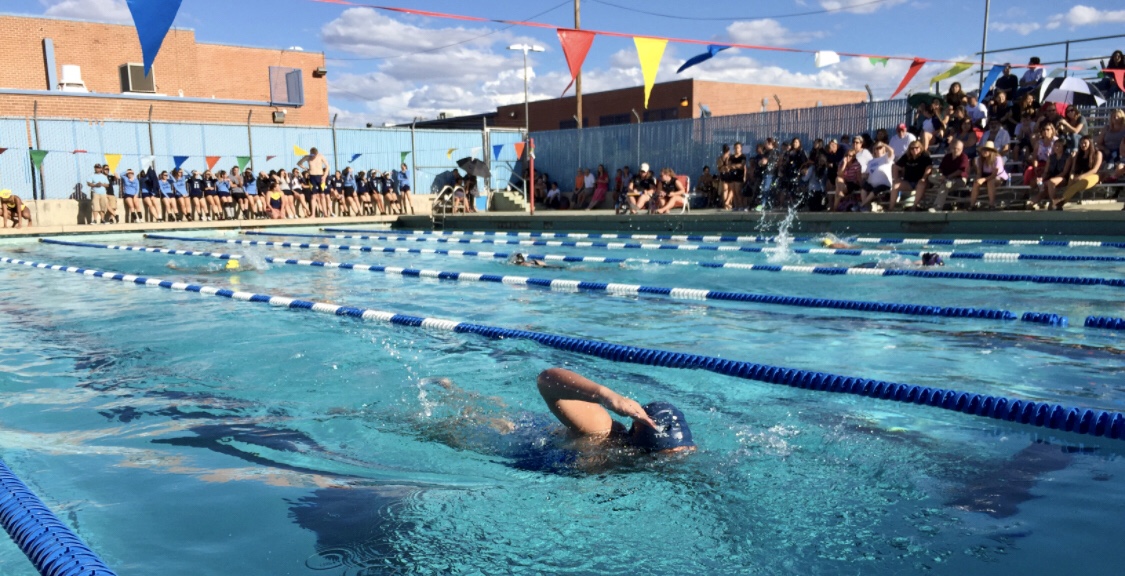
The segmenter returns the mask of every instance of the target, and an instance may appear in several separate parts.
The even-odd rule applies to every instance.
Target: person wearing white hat
[[[7,228],[10,220],[14,223],[14,228],[22,228],[21,223],[26,218],[28,227],[33,227],[30,209],[22,200],[19,196],[13,194],[10,189],[4,189],[0,191],[0,220],[3,220],[3,227]]]
[[[996,189],[1000,183],[1005,182],[1009,179],[1009,174],[1005,171],[1003,159],[992,141],[988,141],[982,146],[978,146],[978,157],[975,162],[976,174],[969,200],[969,210],[974,209],[981,187],[985,186],[989,199],[988,210],[995,210]]]
[[[648,163],[642,163],[638,172],[630,182],[627,191],[626,199],[629,207],[629,214],[637,214],[639,210],[643,208],[656,189],[656,183]]]

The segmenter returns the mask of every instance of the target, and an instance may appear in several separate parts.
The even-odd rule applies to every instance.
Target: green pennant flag
[[[881,64],[884,68],[888,65],[889,58],[873,57],[869,57],[869,62],[873,65],[877,65]]]
[[[237,164],[240,170],[240,171],[244,171],[246,167],[249,163],[251,159],[251,156],[237,156]]]
[[[404,151],[400,153],[400,163],[405,163],[407,158],[411,153],[410,151]]]
[[[46,150],[31,150],[30,155],[32,162],[36,169],[41,169],[42,163],[45,157],[49,152]]]

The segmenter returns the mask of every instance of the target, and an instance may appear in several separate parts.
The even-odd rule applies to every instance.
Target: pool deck
[[[1125,236],[1125,213],[1118,202],[1079,205],[1062,212],[1013,211],[989,212],[915,213],[800,213],[790,229],[792,233],[811,234],[864,235],[873,234],[898,236],[933,235],[979,236],[992,235],[1037,237],[1066,236],[1110,237]],[[563,211],[541,210],[533,216],[521,213],[490,212],[446,217],[439,230],[466,230],[632,232],[712,233],[773,234],[785,215],[781,213],[754,213],[701,210],[669,215],[616,215],[611,211]],[[53,226],[49,227],[0,228],[0,238],[217,230],[267,229],[278,227],[336,227],[364,225],[390,225],[398,229],[434,229],[434,224],[429,215],[283,220],[228,221]]]

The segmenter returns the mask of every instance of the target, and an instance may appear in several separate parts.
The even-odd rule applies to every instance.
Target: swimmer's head
[[[944,261],[940,255],[935,253],[923,253],[922,256],[922,262],[923,266],[944,266]]]
[[[228,259],[225,266],[226,270],[235,270],[240,269],[240,264],[238,260],[234,259]]]
[[[512,258],[513,264],[523,264],[526,260],[523,254],[517,252]]]
[[[827,248],[832,246],[834,243],[832,239],[828,238],[824,238],[820,241],[822,245]]]
[[[695,447],[690,429],[682,412],[671,404],[667,402],[657,401],[648,404],[643,407],[646,413],[657,425],[656,429],[634,422],[631,433],[631,441],[633,445],[650,452],[678,451]]]

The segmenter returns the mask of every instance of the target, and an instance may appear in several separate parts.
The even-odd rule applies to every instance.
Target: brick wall
[[[706,104],[715,116],[722,116],[761,112],[763,98],[769,98],[769,110],[778,110],[773,95],[780,98],[785,109],[807,108],[815,107],[819,101],[823,106],[863,102],[868,97],[864,91],[857,91],[710,82],[690,79],[656,84],[651,92],[648,110],[676,109],[677,119],[699,118],[699,104]],[[643,86],[589,94],[583,97],[583,112],[586,127],[598,127],[602,116],[629,114],[635,109],[643,118],[645,110]],[[569,97],[530,103],[531,128],[533,132],[559,129],[561,122],[572,121],[576,111],[576,98]],[[524,106],[520,104],[499,107],[495,126],[519,128],[524,126]],[[687,106],[680,106],[685,97]]]
[[[176,97],[207,98],[261,101],[269,101],[268,67],[273,66],[302,68],[305,92],[305,107],[284,109],[288,112],[287,124],[325,126],[329,123],[327,80],[312,78],[312,69],[325,65],[323,54],[197,43],[194,30],[173,29],[168,34],[153,66],[158,94]],[[0,87],[25,90],[47,90],[48,84],[42,41],[48,37],[55,45],[56,77],[60,77],[63,64],[81,66],[83,80],[90,91],[105,94],[121,94],[119,68],[122,64],[143,62],[140,47],[133,26],[34,17],[0,16],[0,54],[4,55],[4,65],[0,67]],[[35,97],[0,95],[0,115],[29,115],[31,100],[39,100],[40,115],[88,119],[146,119],[149,104],[154,104],[154,119],[171,121],[246,122],[247,107],[222,104],[205,104],[155,100],[151,102],[67,97],[44,93]],[[255,107],[255,123],[271,123],[269,106]]]

